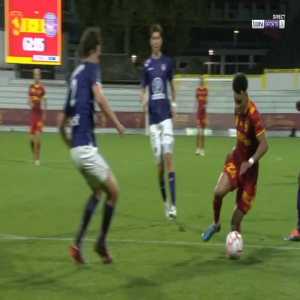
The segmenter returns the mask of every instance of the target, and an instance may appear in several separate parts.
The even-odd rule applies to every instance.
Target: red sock
[[[222,198],[219,196],[215,196],[213,203],[214,216],[214,220],[215,224],[218,224],[220,220],[220,216],[222,204]]]

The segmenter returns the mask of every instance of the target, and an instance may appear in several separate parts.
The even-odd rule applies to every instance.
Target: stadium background
[[[178,113],[175,126],[181,133],[182,129],[195,127],[195,116],[194,92],[198,74],[204,74],[209,90],[209,102],[208,106],[209,126],[208,134],[221,134],[233,127],[233,108],[230,81],[232,73],[240,71],[250,74],[250,95],[257,103],[264,116],[268,129],[280,135],[288,135],[292,128],[300,128],[300,123],[295,107],[300,87],[298,51],[300,47],[295,28],[300,24],[300,5],[298,1],[211,1],[189,1],[189,5],[184,5],[182,1],[144,1],[143,5],[138,5],[137,1],[63,1],[63,65],[56,67],[43,67],[43,77],[49,79],[45,81],[47,92],[49,113],[48,114],[47,127],[55,127],[59,111],[61,110],[66,92],[66,80],[79,59],[75,51],[82,29],[89,25],[101,25],[104,39],[102,65],[106,92],[114,109],[127,128],[142,129],[145,125],[138,95],[140,73],[143,61],[149,55],[147,28],[153,21],[160,21],[165,29],[165,51],[174,57],[176,64],[176,82],[178,93]],[[2,0],[0,6],[0,118],[3,129],[24,129],[28,122],[29,112],[27,105],[27,91],[33,66],[5,64],[4,49],[4,4]],[[271,19],[275,13],[286,16],[286,30],[251,30],[251,19]],[[98,126],[102,128],[108,128],[112,125],[99,113]],[[137,64],[131,64],[131,55],[137,55]],[[213,50],[213,55],[209,55],[209,50]]]

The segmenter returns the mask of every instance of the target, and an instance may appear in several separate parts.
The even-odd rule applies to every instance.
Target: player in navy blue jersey
[[[173,61],[168,57],[162,54],[163,34],[161,26],[157,24],[150,27],[150,35],[151,57],[145,62],[142,75],[142,80],[141,99],[145,113],[148,112],[149,118],[149,127],[151,144],[154,153],[158,168],[158,175],[161,194],[165,205],[165,210],[167,218],[176,218],[177,215],[176,206],[175,172],[173,160],[173,145],[174,143],[172,118],[175,117],[176,99],[175,87],[173,82],[174,66]],[[171,204],[169,204],[166,190],[165,179],[165,168],[167,169],[171,199]],[[170,85],[171,97],[171,102],[168,95],[168,84]],[[147,88],[150,96],[146,97]]]
[[[85,263],[82,253],[82,241],[93,214],[101,198],[103,193],[106,194],[106,202],[104,208],[101,230],[95,245],[95,250],[100,256],[104,263],[112,263],[112,258],[107,248],[106,239],[119,193],[117,182],[110,168],[98,151],[96,144],[96,139],[94,133],[94,114],[95,110],[94,106],[95,102],[99,105],[102,110],[113,123],[120,135],[124,133],[124,128],[110,107],[108,101],[103,92],[101,82],[99,61],[101,52],[101,45],[100,30],[96,28],[89,28],[83,34],[80,41],[79,49],[79,53],[82,60],[80,65],[75,69],[71,76],[69,90],[62,119],[59,126],[62,137],[67,146],[71,148],[71,156],[76,166],[85,179],[92,191],[85,208],[79,230],[76,236],[74,244],[70,248],[70,254],[77,263]],[[71,125],[71,135],[69,136],[66,130],[67,125]]]

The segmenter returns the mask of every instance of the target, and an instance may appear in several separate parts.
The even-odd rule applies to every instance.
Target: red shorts
[[[207,116],[206,112],[202,113],[204,112],[199,112],[198,110],[197,117],[197,127],[200,128],[206,128],[207,124]]]
[[[224,167],[224,171],[228,176],[233,190],[237,189],[236,200],[236,205],[242,212],[246,214],[250,209],[254,201],[256,193],[256,189],[258,176],[258,171],[259,169],[258,164],[253,165],[243,176],[239,176],[240,167],[241,163],[235,160],[231,154],[226,161]]]
[[[30,133],[32,134],[41,133],[43,129],[43,121],[41,117],[32,117],[31,122]]]

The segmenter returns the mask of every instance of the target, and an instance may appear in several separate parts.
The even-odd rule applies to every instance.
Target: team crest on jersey
[[[152,90],[153,94],[152,95],[152,100],[155,100],[164,99],[166,96],[164,92],[164,87],[162,79],[159,77],[157,77],[153,79],[152,84]]]
[[[164,71],[166,71],[166,64],[162,64],[161,66],[161,70]]]
[[[153,79],[152,85],[153,93],[155,94],[159,94],[163,92],[163,80],[162,82],[161,78],[157,77]]]

